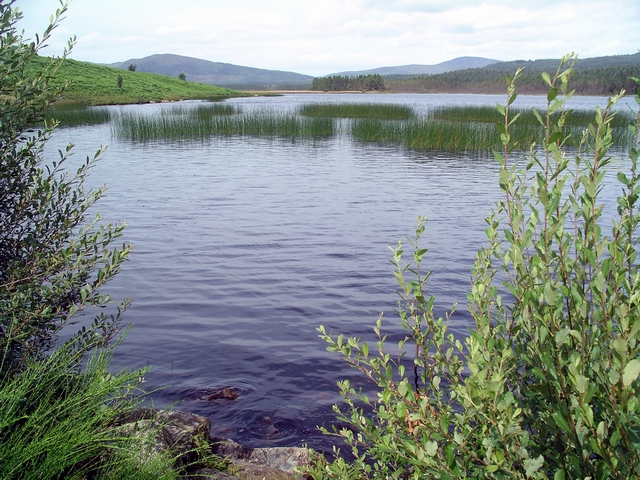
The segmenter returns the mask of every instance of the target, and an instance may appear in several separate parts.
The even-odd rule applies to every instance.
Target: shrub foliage
[[[417,244],[425,229],[423,218],[409,243],[413,252],[411,264],[405,265],[403,243],[394,248],[393,261],[401,299],[398,312],[407,337],[398,344],[398,357],[390,355],[380,317],[375,328],[377,342],[372,346],[358,338],[335,337],[320,326],[321,338],[380,387],[376,398],[370,398],[344,380],[339,385],[348,409],[336,409],[340,418],[351,427],[332,432],[345,438],[356,460],[351,463],[339,458],[330,463],[321,462],[313,473],[314,478],[481,478],[626,479],[640,476],[640,357],[640,273],[637,260],[640,180],[638,172],[638,118],[629,128],[634,138],[624,169],[617,176],[621,189],[613,222],[606,221],[600,193],[610,159],[612,108],[619,96],[610,99],[607,109],[596,109],[593,121],[580,140],[578,150],[567,153],[567,135],[564,126],[575,57],[567,55],[554,75],[542,74],[548,91],[546,112],[534,113],[545,133],[522,162],[512,155],[510,130],[518,117],[510,115],[521,70],[508,80],[507,105],[498,107],[503,150],[494,154],[501,167],[498,181],[504,197],[486,219],[488,244],[477,254],[468,301],[474,324],[467,338],[458,339],[449,330],[451,318],[435,318],[433,310],[434,298],[428,295],[422,260],[427,251]]]
[[[27,43],[16,33],[14,25],[20,15],[10,2],[0,2],[0,9],[0,210],[0,374],[9,374],[24,367],[28,359],[42,356],[51,346],[56,336],[63,327],[72,323],[77,312],[88,307],[103,307],[109,302],[109,297],[100,292],[104,284],[118,272],[130,249],[129,245],[113,246],[124,226],[101,223],[98,215],[89,220],[89,210],[104,192],[104,188],[87,192],[83,186],[86,175],[100,153],[82,163],[75,173],[68,173],[66,169],[72,145],[61,151],[57,160],[49,163],[43,160],[44,148],[52,133],[54,125],[45,121],[45,113],[62,92],[51,85],[51,80],[67,53],[60,59],[50,59],[43,70],[33,74],[25,74],[25,69],[47,40],[66,7],[58,10],[56,19],[36,42]],[[75,353],[79,355],[94,347],[103,345],[118,332],[120,325],[120,311],[112,315],[100,314],[74,337]],[[44,120],[44,128],[33,128]]]

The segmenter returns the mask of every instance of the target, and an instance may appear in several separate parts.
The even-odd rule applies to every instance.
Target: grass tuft
[[[12,479],[105,478],[99,472],[110,472],[106,477],[116,479],[121,472],[138,471],[137,476],[120,478],[159,479],[173,479],[177,477],[173,467],[173,460],[163,456],[137,457],[132,454],[146,448],[145,439],[121,435],[112,426],[124,415],[130,413],[141,401],[135,395],[143,371],[125,371],[115,374],[109,373],[108,366],[115,346],[93,354],[80,372],[80,362],[64,346],[45,359],[32,361],[24,371],[10,378],[0,378],[0,479]]]

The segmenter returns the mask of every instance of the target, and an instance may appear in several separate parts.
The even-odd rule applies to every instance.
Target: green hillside
[[[156,74],[126,71],[69,59],[65,59],[52,82],[54,86],[68,85],[63,96],[63,100],[78,101],[91,105],[143,103],[192,99],[207,99],[219,97],[234,97],[247,95],[231,89],[187,81]],[[45,57],[39,57],[30,68],[42,68],[50,60]]]
[[[271,70],[248,67],[171,54],[157,54],[142,58],[129,60],[108,65],[115,68],[127,70],[130,64],[135,64],[137,71],[155,73],[175,77],[182,73],[186,74],[187,79],[202,83],[213,85],[222,85],[230,88],[253,89],[261,90],[266,89],[279,89],[292,87],[305,90],[309,88],[313,77],[297,73],[277,70]]]

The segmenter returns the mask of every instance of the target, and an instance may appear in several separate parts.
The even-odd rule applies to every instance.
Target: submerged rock
[[[227,400],[235,400],[240,397],[240,393],[235,388],[229,387],[222,388],[218,388],[198,389],[185,391],[182,396],[185,398],[194,399],[198,401],[210,401],[222,399]]]

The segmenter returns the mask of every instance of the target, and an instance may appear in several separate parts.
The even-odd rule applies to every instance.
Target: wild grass
[[[353,121],[350,132],[354,141],[365,143],[392,144],[415,150],[436,151],[488,151],[498,146],[499,137],[495,128],[490,125],[456,122],[437,122],[422,118],[420,119],[401,122],[375,119],[358,119]]]
[[[303,138],[329,138],[336,134],[336,124],[331,118],[305,118],[293,113],[264,110],[235,114],[211,114],[211,110],[205,109],[199,112],[194,108],[195,112],[182,115],[171,115],[164,111],[154,116],[150,116],[128,113],[121,114],[114,122],[112,133],[117,138],[138,141],[185,140],[205,139],[214,136],[233,136],[276,137],[288,139]]]
[[[214,116],[227,115],[233,115],[240,114],[242,111],[240,107],[236,105],[224,104],[210,104],[204,103],[190,110],[189,114],[193,117],[200,119],[207,120]]]
[[[106,108],[96,107],[88,107],[82,102],[65,102],[56,104],[45,114],[45,120],[48,124],[53,121],[57,121],[59,126],[63,127],[67,126],[90,125],[108,123],[111,119],[110,111]]]
[[[156,456],[142,457],[134,453],[148,450],[147,440],[120,433],[111,426],[120,418],[131,411],[140,401],[135,395],[141,371],[126,371],[115,374],[108,373],[108,365],[115,347],[91,355],[81,372],[79,362],[62,347],[45,359],[35,360],[22,372],[10,378],[0,378],[0,479],[32,479],[87,478],[116,478],[120,472],[136,470],[138,479],[173,479],[177,477],[173,469],[173,459]]]
[[[501,121],[502,117],[495,107],[489,106],[448,106],[434,108],[429,111],[428,117],[437,120],[463,122],[472,122],[493,123]],[[565,125],[571,127],[585,127],[594,121],[594,113],[589,110],[573,110],[566,116]],[[517,125],[541,126],[535,115],[531,109],[512,109],[513,115],[519,114]],[[625,128],[635,120],[635,115],[625,110],[622,110],[617,112],[612,121],[611,126]],[[560,112],[555,112],[551,117],[551,121],[555,121],[560,117]]]
[[[496,123],[501,119],[494,107],[457,106],[432,109],[426,117],[402,121],[396,121],[376,119],[357,119],[352,122],[350,130],[351,137],[356,141],[366,143],[393,144],[406,148],[423,151],[476,152],[488,153],[499,148],[501,143]],[[539,139],[543,129],[532,111],[520,110],[521,115],[511,129],[512,144],[515,148],[528,149],[531,144]],[[577,146],[589,124],[593,122],[593,113],[578,110],[569,113],[564,129],[570,136],[567,146]],[[621,110],[615,117],[612,132],[614,146],[628,146],[631,137],[627,127],[633,120],[631,114]]]
[[[406,120],[414,117],[415,113],[411,107],[405,105],[365,103],[364,104],[354,103],[324,104],[320,103],[313,103],[302,106],[299,110],[299,113],[304,116],[311,117],[346,118],[366,118],[396,120]]]

